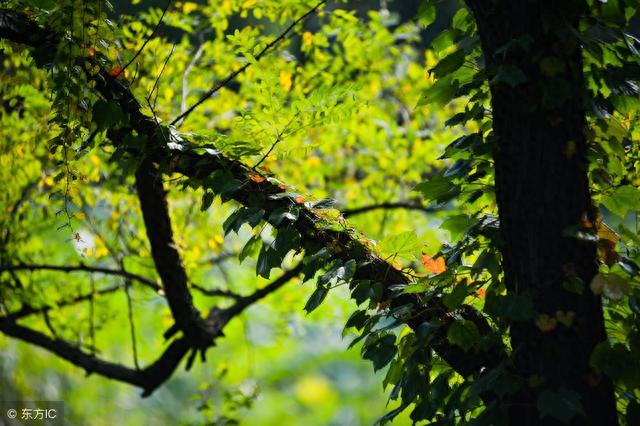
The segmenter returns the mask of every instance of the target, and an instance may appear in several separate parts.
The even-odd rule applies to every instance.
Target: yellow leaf
[[[287,92],[291,89],[292,85],[292,75],[289,71],[281,70],[280,73],[279,81],[281,86],[285,92]]]
[[[311,46],[313,43],[313,34],[310,32],[307,31],[303,33],[302,37],[304,46]]]
[[[183,6],[183,12],[186,14],[188,14],[197,9],[198,9],[198,5],[196,3],[192,2],[185,2]]]
[[[171,101],[173,98],[175,94],[175,91],[170,87],[166,87],[164,90],[163,95],[164,93],[164,97],[167,101]]]

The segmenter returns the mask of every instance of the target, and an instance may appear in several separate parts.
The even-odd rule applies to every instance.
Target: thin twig
[[[261,158],[251,169],[255,171],[260,164],[265,161],[274,149],[282,140],[284,135],[293,121],[298,115],[293,115],[286,124],[281,131],[276,134],[276,139],[272,144],[269,149]]]
[[[95,293],[96,295],[95,281],[91,275],[90,279],[91,287],[91,292],[89,298],[89,328],[91,343],[91,351],[94,356],[96,351],[95,328]]]
[[[183,122],[191,112],[223,87],[224,87],[238,75],[248,68],[253,61],[247,63],[235,71],[231,72],[227,77],[217,83],[209,90],[195,103],[184,112],[174,119],[170,124],[174,125],[178,122]],[[285,39],[290,31],[299,23],[305,20],[319,9],[328,0],[322,0],[304,14],[291,23],[280,35],[266,45],[258,54],[254,56],[255,61],[260,60],[269,50],[277,45]]]
[[[160,290],[160,287],[154,282],[142,276],[126,271],[118,269],[114,269],[103,267],[88,266],[81,263],[77,265],[62,265],[40,264],[28,264],[6,265],[0,266],[0,272],[7,271],[18,271],[22,270],[29,271],[45,270],[66,272],[67,273],[82,271],[86,272],[120,276],[135,280],[157,292]]]
[[[159,81],[165,69],[167,64],[173,53],[175,48],[175,43],[171,48],[170,52],[166,58],[160,71],[160,72],[156,78],[153,86],[151,91],[148,95],[146,99],[147,99],[147,103],[150,104],[150,100],[154,93],[157,89],[159,84]],[[157,97],[157,93],[153,103],[154,107],[156,105]]]
[[[92,300],[96,295],[100,295],[112,293],[123,287],[120,285],[115,285],[113,286],[107,287],[82,295],[70,299],[58,301],[53,305],[47,305],[40,307],[36,307],[26,304],[24,304],[22,308],[14,312],[10,312],[5,315],[6,318],[16,320],[30,315],[63,307],[71,306],[86,300]],[[4,317],[0,317],[1,320]]]
[[[191,284],[191,288],[207,296],[217,296],[230,298],[237,299],[241,299],[243,296],[240,295],[228,290],[218,289],[208,289],[201,286],[197,284]]]
[[[183,114],[187,109],[187,97],[189,93],[188,84],[188,77],[191,71],[201,56],[204,51],[204,43],[201,36],[200,44],[194,55],[192,59],[185,69],[182,80],[182,87],[181,108],[180,113]]]
[[[124,291],[127,301],[128,319],[130,327],[130,332],[132,343],[133,361],[136,369],[140,369],[138,358],[136,335],[134,318],[133,309],[133,304],[130,292],[131,280],[126,278],[124,280]],[[123,271],[125,270],[123,261],[120,265]]]
[[[171,4],[173,0],[169,0],[166,5],[162,12],[161,16],[149,37],[145,40],[143,44],[135,54],[119,71],[113,78],[118,78],[131,63],[140,55],[148,43],[153,37],[157,31],[161,24],[167,11]]]
[[[342,211],[342,216],[346,218],[376,210],[404,209],[421,211],[425,213],[432,213],[438,210],[437,209],[414,202],[388,202],[382,203],[368,205],[350,209],[346,209]]]

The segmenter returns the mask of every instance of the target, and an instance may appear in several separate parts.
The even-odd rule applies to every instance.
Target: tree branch
[[[232,179],[242,182],[242,187],[224,195],[246,206],[255,206],[257,202],[264,213],[263,219],[275,226],[281,225],[270,215],[277,210],[299,210],[298,219],[290,224],[300,233],[302,244],[324,247],[334,253],[334,258],[344,260],[358,259],[360,264],[353,279],[380,282],[385,287],[385,296],[390,297],[390,287],[411,283],[409,278],[369,249],[366,245],[347,230],[339,231],[321,228],[322,218],[311,209],[299,204],[293,199],[283,194],[286,190],[266,179],[249,179],[256,174],[249,166],[218,153],[196,152],[183,140],[178,149],[169,148],[159,133],[153,119],[142,114],[140,104],[124,84],[102,69],[96,74],[87,75],[89,79],[95,82],[95,90],[108,100],[115,100],[128,115],[130,124],[138,133],[147,137],[149,145],[145,152],[149,157],[146,161],[162,164],[164,173],[180,173],[195,181],[203,181],[217,171],[222,171]],[[445,338],[435,339],[432,348],[440,357],[463,376],[474,374],[485,368],[492,368],[500,364],[506,357],[504,347],[498,347],[490,352],[464,352],[460,347],[450,344],[446,338],[448,328],[455,320],[456,316],[447,309],[439,298],[431,298],[426,306],[419,296],[404,295],[393,299],[395,306],[410,304],[417,313],[408,324],[414,328],[429,320],[438,319],[442,325],[439,329]],[[50,32],[33,25],[28,19],[11,12],[0,12],[0,37],[13,41],[39,46],[38,39],[42,44],[56,38]],[[475,324],[481,332],[488,334],[494,331],[483,316],[471,307],[466,307],[455,313]],[[22,28],[35,33],[27,36],[16,30],[19,20],[26,21]],[[12,15],[8,25],[4,25],[7,14]],[[140,152],[132,150],[131,155],[140,156]]]
[[[135,175],[137,190],[144,221],[147,236],[151,246],[151,252],[157,271],[161,278],[168,302],[177,327],[199,348],[205,348],[211,345],[216,335],[216,330],[210,329],[194,305],[189,291],[187,275],[174,242],[167,202],[162,181],[149,160],[144,160]],[[169,338],[174,333],[167,333],[164,337]]]
[[[143,389],[143,396],[148,396],[171,376],[173,372],[191,347],[187,339],[183,338],[173,340],[157,360],[143,369],[133,369],[114,362],[105,361],[85,352],[66,341],[49,337],[43,333],[18,324],[8,319],[0,319],[0,331],[7,335],[47,350],[83,369],[89,374],[95,373],[105,377],[137,386]]]
[[[208,289],[199,285],[195,284],[191,284],[191,288],[199,292],[204,295],[209,296],[217,296],[235,299],[240,299],[244,297],[236,293],[228,290],[218,289]]]
[[[387,202],[367,205],[355,208],[345,209],[342,212],[342,216],[346,218],[376,210],[382,210],[403,209],[420,211],[426,213],[432,213],[437,211],[437,209],[423,205],[418,202],[405,201],[407,202]]]
[[[16,320],[33,313],[46,312],[54,307],[49,306],[37,308],[27,306],[16,312],[0,318],[0,329],[4,334],[47,350],[83,369],[89,374],[95,373],[105,377],[134,385],[143,389],[143,396],[148,396],[169,378],[184,356],[191,350],[195,353],[195,349],[192,343],[186,336],[172,341],[162,355],[153,363],[143,369],[131,368],[113,362],[102,360],[82,350],[66,341],[50,337],[43,333],[17,324]],[[223,329],[230,320],[242,312],[249,306],[282,287],[288,281],[302,272],[302,265],[300,264],[269,284],[248,296],[239,297],[236,303],[227,309],[212,308],[208,314],[206,321],[215,337],[221,336]],[[58,306],[67,305],[90,299],[94,294],[88,294],[58,304]],[[95,294],[104,294],[112,292],[123,287],[119,285],[98,290]],[[187,363],[187,370],[193,361],[192,356]],[[212,346],[216,343],[212,340],[208,346]],[[204,354],[204,348],[196,348]]]
[[[26,304],[17,311],[10,313],[4,317],[0,317],[13,320],[17,320],[33,314],[46,312],[57,308],[74,305],[83,301],[89,300],[94,296],[112,293],[124,287],[123,285],[114,285],[112,286],[103,288],[87,294],[80,295],[70,299],[58,301],[55,305],[47,305],[40,307],[36,307]]]
[[[104,267],[90,266],[82,264],[75,265],[62,265],[40,264],[28,264],[6,265],[0,265],[0,272],[8,271],[34,271],[43,270],[58,271],[67,273],[80,272],[98,273],[108,275],[120,276],[137,281],[155,291],[157,293],[162,289],[156,283],[142,276],[120,269],[113,269]]]

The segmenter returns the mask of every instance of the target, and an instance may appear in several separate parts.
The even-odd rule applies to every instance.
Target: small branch
[[[252,62],[248,62],[236,71],[230,73],[227,77],[217,83],[209,90],[195,103],[184,112],[174,119],[170,124],[175,125],[178,121],[182,122],[200,105],[223,87],[224,87],[238,75],[248,68]],[[260,60],[267,52],[285,39],[290,31],[299,23],[305,20],[319,9],[328,0],[320,0],[317,4],[304,14],[291,23],[280,35],[270,42],[254,57],[256,61]]]
[[[125,278],[124,283],[124,291],[126,298],[127,304],[127,308],[128,320],[130,328],[130,332],[132,343],[133,361],[136,369],[140,369],[138,359],[138,355],[135,324],[133,308],[133,304],[130,292],[130,288],[131,284],[130,280]],[[121,267],[124,271],[124,266],[121,262]]]
[[[91,288],[91,292],[88,296],[89,302],[89,329],[91,344],[92,355],[95,355],[96,350],[95,327],[95,298],[96,292],[95,283],[93,277],[90,277]]]
[[[211,257],[201,262],[200,264],[203,265],[208,264],[206,265],[214,266],[224,262],[225,261],[231,258],[237,257],[239,253],[233,252],[224,252],[216,256]]]
[[[151,107],[151,103],[150,101],[155,91],[156,95],[154,99],[153,105],[155,106],[157,102],[157,94],[156,90],[158,89],[159,82],[162,75],[163,74],[167,64],[173,54],[175,48],[175,44],[174,44],[166,58],[160,71],[154,82],[154,84],[151,91],[146,98],[155,119],[156,115]],[[158,130],[161,131],[160,126],[156,117],[156,122],[158,126]]]
[[[75,265],[62,265],[40,264],[18,264],[16,265],[8,265],[0,266],[0,272],[20,271],[21,270],[32,271],[45,270],[65,272],[65,273],[80,272],[98,273],[108,275],[120,276],[137,281],[146,286],[154,290],[157,294],[161,289],[155,282],[136,274],[119,269],[114,269],[103,267],[88,266],[83,264]]]
[[[62,307],[71,306],[87,300],[92,301],[95,295],[102,295],[112,293],[122,288],[122,285],[116,285],[93,291],[90,293],[81,295],[70,299],[59,301],[53,305],[47,305],[40,307],[36,307],[26,304],[20,309],[12,313],[7,314],[5,318],[15,320],[17,320],[36,313],[44,312]]]
[[[208,289],[196,284],[191,284],[191,288],[207,296],[216,296],[229,298],[236,299],[242,299],[243,296],[240,295],[228,290],[216,289]]]
[[[175,339],[157,360],[145,368],[140,370],[127,367],[117,363],[103,360],[85,352],[66,341],[50,337],[43,333],[18,324],[10,320],[0,318],[0,331],[7,335],[47,350],[83,369],[89,374],[96,373],[105,377],[134,385],[143,389],[143,396],[148,396],[171,376],[173,372],[190,348],[186,338]]]
[[[200,44],[194,55],[192,59],[185,69],[182,80],[182,86],[181,109],[180,111],[183,115],[187,109],[187,97],[189,93],[188,84],[188,77],[191,71],[201,56],[204,51],[204,43],[201,36]],[[178,127],[181,123],[177,123]]]
[[[251,169],[255,171],[260,164],[268,157],[277,145],[281,142],[284,135],[288,129],[292,122],[298,115],[293,115],[289,120],[282,130],[276,134],[276,138],[268,150],[261,158]]]
[[[380,210],[403,209],[420,211],[426,213],[432,213],[438,211],[435,208],[426,206],[416,202],[386,202],[384,203],[374,204],[343,210],[341,215],[346,218],[365,213],[376,210]]]
[[[166,5],[162,12],[161,16],[158,21],[152,32],[132,58],[128,61],[114,77],[114,78],[118,78],[124,71],[128,67],[129,67],[142,52],[148,43],[153,37],[159,28],[163,20],[166,13],[172,2],[172,0],[169,0]]]

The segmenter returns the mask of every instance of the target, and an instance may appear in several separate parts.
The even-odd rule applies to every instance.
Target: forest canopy
[[[496,0],[393,1],[211,0],[192,1],[8,0],[0,6],[0,209],[0,401],[64,401],[71,424],[248,424],[621,425],[640,425],[640,137],[638,83],[640,76],[640,4],[633,0],[543,2]]]

